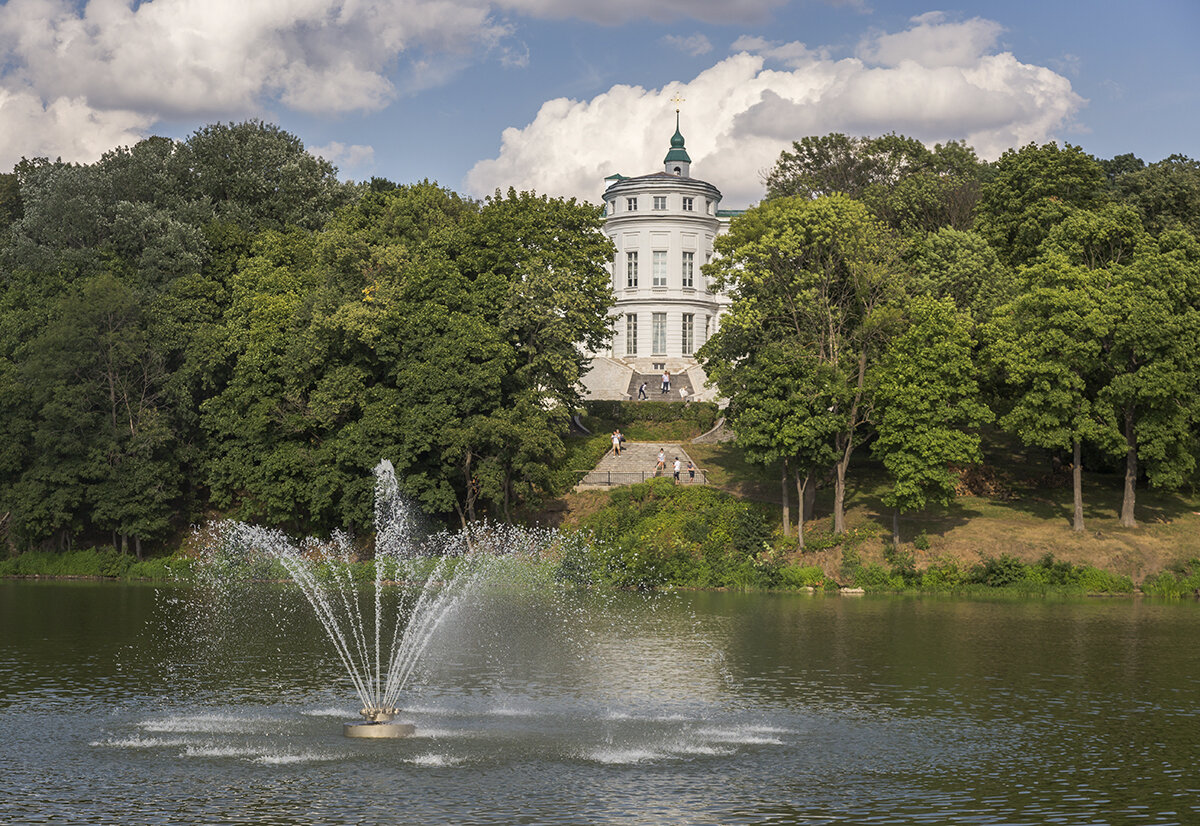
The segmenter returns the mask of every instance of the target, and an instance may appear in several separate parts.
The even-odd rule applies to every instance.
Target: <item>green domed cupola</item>
[[[675,132],[671,139],[671,147],[664,160],[666,173],[689,177],[690,157],[685,148],[685,141],[679,127],[679,110],[676,110],[677,121]]]

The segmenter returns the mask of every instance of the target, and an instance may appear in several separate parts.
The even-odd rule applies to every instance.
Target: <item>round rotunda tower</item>
[[[691,177],[691,159],[686,149],[676,109],[676,128],[661,171],[637,177],[613,175],[606,178],[604,231],[617,249],[611,266],[616,300],[612,313],[615,334],[607,358],[633,373],[634,390],[644,375],[655,379],[664,369],[680,379],[679,386],[691,386],[691,392],[704,397],[703,375],[694,354],[715,330],[720,315],[729,301],[711,288],[700,268],[712,258],[714,238],[724,229],[729,217],[718,213],[721,193],[714,184]],[[590,393],[595,397],[627,396],[622,387],[622,393]],[[658,381],[650,381],[651,388],[658,392]],[[609,381],[608,385],[619,386],[621,381]],[[685,383],[683,375],[694,377]]]

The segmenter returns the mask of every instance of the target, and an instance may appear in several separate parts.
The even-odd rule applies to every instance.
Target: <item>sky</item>
[[[1065,141],[1103,159],[1130,151],[1150,163],[1175,153],[1200,158],[1200,0],[960,1],[951,6],[893,0],[7,0],[0,7],[0,170],[30,156],[91,163],[106,151],[156,134],[183,139],[206,124],[257,118],[281,126],[337,166],[342,179],[431,180],[477,198],[508,187],[600,202],[607,174],[639,175],[661,170],[678,112],[695,176],[712,182],[724,192],[723,208],[744,208],[762,199],[764,176],[784,148],[805,135],[900,133],[933,143],[964,139],[986,161],[1029,142]]]

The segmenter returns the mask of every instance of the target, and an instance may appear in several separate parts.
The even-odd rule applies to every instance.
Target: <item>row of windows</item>
[[[667,251],[652,251],[652,287],[667,287]],[[681,262],[682,284],[683,288],[694,288],[695,264],[695,253],[691,251],[683,251]],[[638,275],[639,260],[637,251],[627,251],[625,270],[627,288],[635,288],[639,286]]]
[[[666,355],[667,312],[653,312],[651,316],[651,341],[652,355]],[[681,315],[681,351],[683,355],[692,355],[695,348],[695,315],[690,312]],[[625,314],[625,355],[635,357],[638,353],[638,314]],[[705,339],[707,339],[710,316],[705,316]]]
[[[657,196],[652,196],[652,208],[656,211],[664,211],[668,209],[667,200],[667,196]],[[695,211],[695,198],[684,195],[681,207],[683,211]],[[631,212],[638,211],[638,207],[639,201],[638,197],[626,197],[626,211]],[[712,201],[706,198],[705,203],[707,212],[711,213]],[[615,212],[615,200],[610,207],[610,211]]]

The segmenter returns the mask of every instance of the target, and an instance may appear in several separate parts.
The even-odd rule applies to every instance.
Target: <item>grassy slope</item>
[[[1122,479],[1116,475],[1084,473],[1085,533],[1071,531],[1072,497],[1067,471],[1052,471],[1049,453],[1025,449],[996,437],[985,457],[985,474],[973,485],[981,495],[961,495],[949,507],[902,515],[901,532],[905,545],[922,532],[930,539],[928,551],[913,550],[919,566],[944,556],[969,566],[986,556],[1008,554],[1032,563],[1047,553],[1076,564],[1087,564],[1130,577],[1135,583],[1183,561],[1200,556],[1200,497],[1192,492],[1169,493],[1139,487],[1137,494],[1138,528],[1122,528],[1118,523]],[[884,539],[890,539],[891,515],[879,501],[887,483],[881,466],[865,457],[855,456],[847,483],[847,528],[878,536],[858,545],[864,561],[883,561]],[[711,485],[739,496],[779,505],[780,485],[776,474],[747,463],[734,444],[689,444],[686,449],[708,473]],[[606,491],[568,494],[563,524],[571,524],[606,504]],[[832,486],[819,490],[816,519],[805,525],[810,537],[831,531]],[[840,549],[804,553],[804,564],[818,564],[833,574],[841,564]],[[796,507],[794,488],[791,492],[793,515]]]

